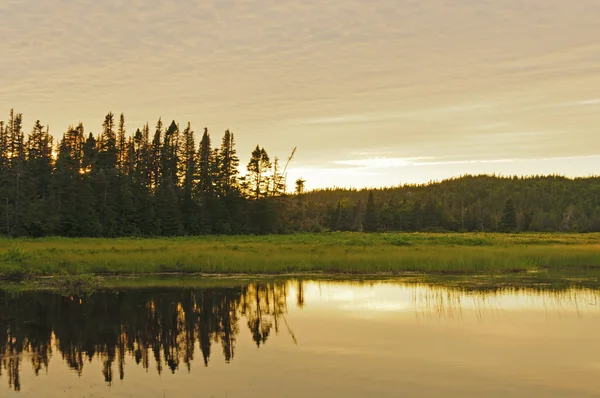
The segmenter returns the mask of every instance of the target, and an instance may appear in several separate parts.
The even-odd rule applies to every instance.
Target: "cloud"
[[[465,113],[480,112],[484,110],[491,110],[495,107],[491,104],[463,104],[461,105],[450,105],[435,107],[427,107],[420,109],[403,109],[396,112],[361,114],[349,114],[308,119],[297,121],[303,124],[313,125],[344,124],[349,124],[397,121],[401,119],[427,119],[435,117],[441,117],[461,114]]]
[[[489,159],[478,159],[446,160],[427,157],[407,158],[371,158],[333,161],[332,164],[339,165],[353,166],[358,168],[373,169],[380,169],[410,167],[437,166],[454,165],[496,164],[508,163],[527,162],[565,161],[569,160],[600,159],[600,155],[591,155],[589,156],[577,156],[561,157],[539,158],[511,158]]]
[[[422,2],[410,0],[229,0],[152,2],[140,0],[28,0],[1,0],[0,5],[0,107],[24,112],[25,126],[40,118],[58,136],[68,125],[81,120],[89,131],[98,132],[105,112],[124,112],[130,133],[144,120],[175,119],[183,123],[189,120],[198,132],[205,125],[216,135],[228,128],[236,132],[242,159],[257,143],[279,149],[298,145],[298,165],[326,163],[329,168],[361,167],[354,164],[332,164],[318,159],[326,152],[328,159],[353,159],[356,151],[398,159],[376,161],[387,169],[408,163],[423,164],[427,159],[414,160],[423,154],[437,159],[452,152],[456,159],[485,158],[534,158],[589,153],[600,145],[597,89],[600,85],[600,54],[597,42],[599,1],[581,0],[576,5],[562,0],[523,2],[505,2],[458,0],[451,2]],[[337,176],[332,173],[328,180],[335,184]]]
[[[562,108],[579,107],[596,106],[600,106],[600,98],[594,98],[590,99],[578,100],[573,101],[554,103],[552,104],[540,105],[539,108]]]

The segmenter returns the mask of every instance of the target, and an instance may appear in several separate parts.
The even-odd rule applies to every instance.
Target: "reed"
[[[583,272],[600,267],[600,234],[444,234],[400,233],[378,234],[344,233],[309,234],[260,236],[223,236],[160,238],[73,239],[67,238],[20,239],[0,239],[0,278],[17,280],[35,276],[91,274],[98,275],[139,275],[169,273],[249,274],[273,274],[314,272],[352,274],[404,273],[408,272],[450,274],[530,272],[541,270]]]

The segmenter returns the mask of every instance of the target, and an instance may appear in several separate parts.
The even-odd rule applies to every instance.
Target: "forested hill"
[[[504,230],[527,231],[568,231],[573,232],[600,231],[600,177],[578,178],[573,179],[557,176],[515,177],[511,178],[481,175],[462,177],[424,185],[411,185],[369,190],[328,189],[309,192],[302,195],[305,210],[313,214],[310,220],[321,220],[316,224],[324,224],[329,229],[354,230],[360,227],[369,230],[401,230],[416,231],[433,230],[500,231]],[[514,213],[515,226],[510,218],[501,219],[505,213]],[[369,205],[369,193],[373,199]]]
[[[356,191],[331,189],[304,193],[304,180],[296,181],[296,194],[290,195],[286,192],[285,167],[258,144],[250,155],[246,174],[241,176],[233,131],[225,131],[218,143],[214,145],[206,128],[198,145],[190,123],[182,128],[174,121],[165,126],[160,118],[153,129],[147,124],[127,132],[124,115],[117,119],[112,113],[106,114],[100,135],[88,134],[81,123],[70,127],[58,137],[53,137],[39,120],[25,133],[22,115],[11,111],[8,120],[0,123],[0,233],[12,236],[166,236],[212,234],[255,234],[337,230],[352,231],[576,231],[600,231],[600,178],[569,179],[560,177],[500,178],[487,176],[465,177],[428,185]]]

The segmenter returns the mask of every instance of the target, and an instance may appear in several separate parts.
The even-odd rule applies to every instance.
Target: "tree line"
[[[366,190],[335,188],[305,192],[303,179],[297,179],[294,195],[286,192],[286,167],[259,145],[252,151],[245,176],[241,174],[233,132],[225,131],[218,145],[214,145],[207,129],[203,130],[200,142],[196,145],[195,134],[189,122],[183,129],[174,120],[166,128],[160,118],[152,130],[147,123],[131,134],[127,134],[124,115],[106,114],[100,134],[87,133],[81,123],[69,127],[58,141],[50,135],[48,127],[37,121],[26,136],[21,114],[11,111],[6,122],[0,121],[0,233],[12,236],[165,236],[219,234],[253,234],[332,231],[504,231],[554,231],[577,232],[600,231],[600,177],[570,179],[559,176],[507,177],[487,176],[465,176],[435,183]]]
[[[0,123],[0,231],[10,236],[131,236],[266,233],[263,221],[274,207],[265,200],[285,195],[285,171],[277,156],[272,160],[265,149],[257,145],[250,158],[245,176],[240,174],[234,134],[227,129],[218,146],[213,146],[209,132],[205,127],[198,147],[190,122],[183,129],[174,121],[165,126],[160,118],[152,132],[148,123],[127,135],[124,114],[117,119],[113,113],[106,114],[100,134],[86,133],[83,124],[70,126],[56,143],[48,128],[37,120],[27,138],[24,131],[22,115],[11,110],[8,121]]]
[[[435,183],[368,190],[342,189],[327,189],[308,192],[296,198],[289,214],[298,228],[316,231],[326,230],[345,231],[413,231],[434,232],[439,231],[504,232],[534,231],[545,232],[600,232],[600,177],[572,178],[557,176],[505,177],[482,175],[455,178]]]

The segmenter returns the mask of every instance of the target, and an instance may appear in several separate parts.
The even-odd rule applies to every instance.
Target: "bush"
[[[395,246],[411,246],[414,244],[405,237],[394,237],[394,238],[390,240],[390,244],[394,245]]]
[[[19,264],[9,263],[0,265],[0,280],[13,281],[21,281],[27,278],[27,272],[23,266]]]

